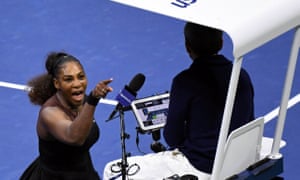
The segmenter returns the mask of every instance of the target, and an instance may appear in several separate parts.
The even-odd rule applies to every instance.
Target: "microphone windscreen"
[[[136,75],[130,82],[128,86],[130,90],[134,91],[132,92],[137,92],[143,85],[145,81],[145,76],[142,74],[140,73]]]

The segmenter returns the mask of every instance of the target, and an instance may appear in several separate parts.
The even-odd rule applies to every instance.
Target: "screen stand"
[[[166,151],[166,147],[160,142],[159,141],[161,136],[160,133],[161,135],[160,129],[155,129],[151,131],[152,135],[152,139],[155,141],[150,145],[151,150],[156,153],[164,151]]]

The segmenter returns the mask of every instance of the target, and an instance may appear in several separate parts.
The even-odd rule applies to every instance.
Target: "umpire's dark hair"
[[[197,24],[189,22],[187,22],[184,28],[184,34],[186,43],[188,43],[189,44],[191,49],[199,56],[208,56],[213,55],[217,53],[222,49],[223,43],[223,32],[220,30]]]

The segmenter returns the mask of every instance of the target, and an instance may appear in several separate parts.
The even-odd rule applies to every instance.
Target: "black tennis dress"
[[[100,134],[99,128],[95,121],[94,122],[89,135],[85,142],[82,146],[75,146],[66,144],[61,142],[57,140],[47,141],[39,138],[39,157],[36,158],[25,171],[20,178],[22,180],[99,180],[100,178],[98,174],[94,169],[89,150],[92,146],[98,139]],[[57,106],[63,109],[74,121],[75,115],[67,109],[62,106],[58,100],[55,95],[49,99],[42,107],[43,108],[51,106]]]

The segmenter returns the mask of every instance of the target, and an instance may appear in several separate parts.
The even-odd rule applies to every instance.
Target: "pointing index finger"
[[[106,85],[107,85],[113,81],[113,78],[111,78],[109,79],[103,80],[102,82]]]

